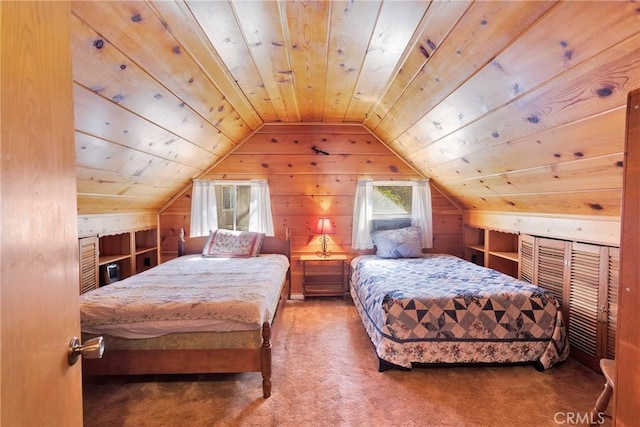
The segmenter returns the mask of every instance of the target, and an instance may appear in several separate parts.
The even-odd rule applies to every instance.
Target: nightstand
[[[327,257],[319,257],[315,255],[302,255],[300,258],[303,270],[303,292],[305,297],[315,297],[338,296],[346,297],[345,265],[347,258],[345,255],[334,255]]]

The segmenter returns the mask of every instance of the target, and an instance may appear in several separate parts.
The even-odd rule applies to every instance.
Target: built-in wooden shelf
[[[464,232],[464,255],[466,259],[479,265],[485,266],[518,278],[519,250],[518,234],[465,225]]]
[[[105,274],[105,270],[109,265],[117,264],[118,279],[122,279],[149,269],[158,264],[159,259],[158,248],[158,238],[157,227],[147,229],[131,231],[113,234],[94,236],[96,248],[95,253],[97,260],[96,264],[98,270],[95,274],[99,279],[99,285],[103,286],[108,283]],[[81,284],[81,290],[90,290],[91,286]],[[94,277],[92,272],[84,272],[87,278]],[[80,239],[82,247],[85,238]]]

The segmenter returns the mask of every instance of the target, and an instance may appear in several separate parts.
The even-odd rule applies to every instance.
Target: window
[[[352,240],[352,248],[357,249],[370,249],[374,246],[371,237],[371,228],[373,219],[396,219],[405,218],[410,219],[411,225],[421,228],[423,248],[431,248],[433,244],[430,185],[428,180],[410,181],[384,181],[358,180],[354,203]]]
[[[191,204],[190,237],[209,235],[210,230],[225,229],[240,231],[253,231],[260,232],[273,236],[273,225],[268,184],[266,180],[235,181],[218,181],[194,180]]]
[[[250,192],[251,188],[249,183],[245,184],[240,184],[220,186],[216,186],[216,197],[218,209],[217,215],[218,221],[218,228],[223,229],[242,231],[248,231],[249,225]]]
[[[222,186],[222,211],[229,211],[234,209],[235,205],[234,201],[235,197],[235,187],[227,186]]]
[[[378,185],[375,182],[373,186],[372,213],[372,219],[391,218],[411,218],[412,204],[412,188],[411,183],[387,185]]]

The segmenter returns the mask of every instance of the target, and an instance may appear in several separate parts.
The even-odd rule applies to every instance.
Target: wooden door
[[[1,426],[82,426],[81,363],[68,367],[67,352],[70,339],[79,334],[77,215],[70,36],[70,7],[68,2],[35,2],[0,2],[0,37],[1,41],[0,88],[0,201],[2,212],[0,227],[1,322],[0,421]]]
[[[629,94],[627,109],[627,123],[624,170],[620,266],[620,283],[618,295],[618,304],[616,364],[616,386],[614,396],[614,425],[619,426],[635,426],[640,418],[640,347],[640,280],[640,220],[640,88]]]
[[[595,370],[599,370],[599,360],[606,355],[603,351],[606,341],[607,319],[605,311],[607,306],[607,285],[609,278],[609,260],[607,247],[573,242],[571,248],[571,262],[569,287],[569,313],[568,328],[572,357]]]
[[[567,284],[569,279],[569,273],[568,262],[570,255],[570,249],[571,243],[567,241],[543,238],[536,238],[536,248],[534,266],[534,283],[549,291],[560,302],[565,323],[569,322],[569,297]]]
[[[537,251],[537,247],[536,243],[537,239],[533,236],[523,234],[519,236],[519,267],[518,278],[529,283],[534,283],[534,273],[535,269],[534,262],[534,256]]]

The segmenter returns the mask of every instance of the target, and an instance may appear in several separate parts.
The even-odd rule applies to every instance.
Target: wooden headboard
[[[290,261],[291,255],[290,235],[288,227],[285,232],[285,239],[278,238],[273,236],[265,236],[263,242],[260,252],[262,254],[284,254]],[[208,236],[203,236],[191,238],[185,238],[185,232],[181,227],[178,242],[178,256],[193,254],[201,254],[205,244],[207,242]]]

